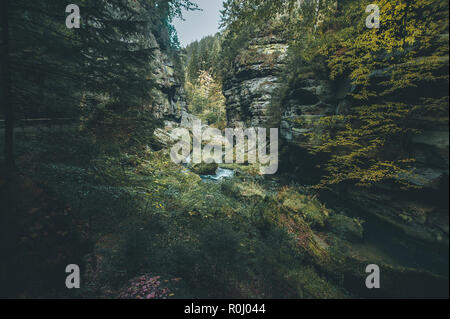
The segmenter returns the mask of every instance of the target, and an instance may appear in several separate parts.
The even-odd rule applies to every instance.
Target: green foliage
[[[101,233],[107,233],[110,239],[98,241],[104,248],[95,252],[104,260],[104,278],[115,284],[110,289],[114,290],[125,284],[124,280],[140,274],[153,273],[182,278],[185,286],[173,297],[223,297],[232,296],[275,297],[298,296],[295,289],[302,289],[285,278],[287,272],[302,266],[304,254],[309,254],[310,249],[309,245],[299,247],[287,232],[285,224],[280,222],[276,216],[277,206],[275,200],[266,198],[272,196],[258,183],[236,182],[240,190],[246,194],[254,189],[263,195],[254,197],[251,201],[236,200],[235,195],[225,191],[227,183],[199,183],[186,181],[195,175],[171,164],[166,152],[147,154],[146,160],[140,159],[126,170],[129,177],[125,184],[137,186],[141,176],[146,176],[146,181],[140,190],[143,194],[127,200],[128,205],[132,204],[135,208],[129,212],[126,218],[103,211],[96,212],[97,218],[104,215],[114,219],[109,223],[101,225]],[[97,286],[104,281],[94,281],[90,283]],[[307,232],[308,226],[304,224],[302,229]],[[315,291],[309,296],[316,296],[319,292]]]
[[[352,95],[353,105],[348,114],[322,118],[321,122],[326,132],[321,138],[321,145],[315,148],[315,152],[331,153],[331,160],[324,166],[329,175],[323,179],[323,184],[337,184],[346,181],[352,181],[362,185],[371,185],[383,180],[394,179],[407,187],[409,185],[399,177],[414,174],[412,169],[415,158],[408,155],[407,142],[410,136],[424,129],[420,121],[425,114],[435,113],[427,119],[440,123],[448,116],[448,88],[448,74],[444,70],[448,69],[448,44],[441,40],[442,34],[448,31],[448,4],[444,1],[424,1],[412,3],[401,1],[379,1],[383,25],[381,29],[368,30],[364,24],[364,11],[365,3],[358,4],[350,2],[344,8],[343,14],[324,23],[324,35],[329,40],[325,46],[319,42],[315,49],[326,56],[331,79],[347,76],[352,79],[357,89]],[[349,20],[359,22],[340,28],[335,32],[329,29],[331,25],[342,25]],[[391,155],[386,150],[387,146],[397,143],[397,151]]]
[[[223,59],[227,64],[227,70],[232,70],[239,49],[237,44],[243,41],[248,44],[249,39],[259,32],[262,24],[267,30],[281,22],[286,26],[278,33],[287,39],[290,45],[288,58],[282,80],[285,84],[275,95],[269,111],[275,126],[280,124],[281,115],[289,101],[291,92],[298,88],[304,79],[312,78],[328,80],[335,84],[350,79],[352,89],[346,98],[349,105],[341,114],[324,117],[315,125],[318,129],[308,136],[317,143],[309,149],[313,154],[328,155],[329,159],[321,167],[326,173],[317,187],[324,187],[344,183],[353,183],[368,187],[382,181],[394,180],[402,187],[410,187],[408,176],[414,175],[414,158],[407,147],[411,137],[426,128],[427,123],[448,126],[448,2],[440,0],[420,1],[327,1],[260,1],[256,0],[236,1],[230,0],[225,3],[224,18],[224,41],[222,45],[230,50]],[[381,8],[381,29],[368,29],[365,24],[367,15],[366,6],[373,3]],[[390,151],[390,145],[396,145],[396,151]]]
[[[218,34],[213,36],[206,36],[199,41],[195,41],[188,45],[185,49],[186,80],[195,84],[199,77],[201,71],[207,71],[214,77],[220,76],[220,53],[222,49],[220,36]]]
[[[345,239],[352,241],[359,241],[363,239],[363,222],[358,219],[354,219],[341,214],[334,214],[328,219],[327,224],[331,231]]]
[[[32,194],[20,193],[17,197],[24,202],[39,193],[46,201],[35,201],[36,210],[48,226],[38,228],[44,230],[42,234],[30,228],[38,224],[32,219],[22,217],[30,207],[18,208],[11,220],[21,226],[12,230],[11,242],[19,242],[20,234],[24,238],[38,235],[46,240],[36,241],[36,246],[22,245],[12,253],[11,262],[5,263],[5,272],[24,277],[15,283],[11,296],[21,293],[26,297],[66,296],[69,292],[61,291],[64,278],[55,275],[69,263],[83,264],[80,255],[88,253],[85,242],[95,242],[104,234],[114,230],[118,220],[126,219],[136,212],[147,212],[161,207],[158,193],[161,189],[156,171],[148,172],[145,157],[154,143],[153,132],[158,123],[148,109],[153,100],[152,92],[156,85],[153,73],[154,51],[158,49],[171,56],[177,49],[170,23],[175,16],[179,16],[182,8],[194,8],[189,0],[121,1],[84,0],[79,2],[82,20],[80,29],[68,29],[65,25],[67,3],[53,0],[36,3],[27,1],[9,1],[10,47],[12,102],[16,118],[72,118],[76,124],[41,132],[38,127],[23,134],[17,134],[17,160],[20,173],[39,185]],[[110,253],[112,263],[103,265],[113,285],[123,280],[124,271],[137,271],[139,267],[123,266],[123,256],[128,255],[133,257],[133,245],[129,244],[125,250]],[[49,269],[40,269],[34,278],[22,275],[31,271],[16,267],[17,257],[24,264],[38,264]],[[108,281],[94,270],[92,282],[103,284]],[[158,162],[160,168],[169,163]],[[134,170],[141,170],[149,174],[140,174]],[[71,223],[73,234],[66,226]],[[178,179],[188,184],[188,179]],[[59,209],[58,215],[52,212]]]
[[[331,269],[329,252],[319,245],[312,229],[327,226],[338,235],[351,240],[363,237],[361,221],[333,214],[314,197],[305,195],[299,187],[281,187],[258,176],[258,166],[221,165],[236,170],[238,177],[220,183],[202,182],[199,176],[172,162],[167,150],[154,151],[153,129],[159,124],[145,106],[152,102],[153,77],[151,68],[153,45],[146,41],[145,33],[152,29],[162,50],[176,55],[177,41],[170,21],[184,7],[192,8],[191,1],[138,1],[139,7],[130,7],[129,2],[111,1],[111,9],[124,8],[124,17],[118,17],[94,0],[81,2],[82,9],[88,22],[98,9],[102,13],[98,29],[88,23],[78,33],[61,27],[50,17],[42,18],[35,3],[26,14],[19,12],[26,2],[14,2],[14,15],[40,26],[32,30],[28,25],[15,24],[14,39],[21,37],[14,56],[16,99],[24,115],[73,116],[84,118],[76,127],[48,134],[33,133],[26,139],[19,135],[18,161],[22,174],[40,182],[22,193],[24,199],[18,209],[21,220],[17,253],[9,266],[34,263],[43,256],[47,262],[36,273],[47,279],[68,259],[79,261],[83,266],[83,287],[79,293],[81,297],[218,298],[346,298],[341,286],[325,269]],[[363,4],[345,0],[336,8],[331,1],[306,1],[299,7],[292,1],[225,1],[223,38],[210,37],[186,48],[186,86],[191,107],[203,119],[220,127],[225,121],[221,81],[236,63],[239,49],[249,44],[250,35],[278,30],[287,23],[286,34],[290,33],[291,43],[287,67],[283,77],[286,83],[277,96],[280,110],[290,91],[311,75],[334,80],[351,77],[356,88],[351,98],[352,106],[348,113],[322,119],[320,125],[327,127],[320,146],[311,150],[317,153],[332,153],[322,185],[354,181],[368,185],[407,171],[413,158],[383,154],[385,145],[421,130],[408,121],[419,116],[447,123],[448,93],[415,96],[411,90],[425,82],[429,85],[449,81],[446,73],[448,46],[439,35],[446,31],[448,18],[442,12],[449,6],[442,1],[424,1],[406,6],[398,1],[379,1],[384,11],[393,15],[381,30],[366,30],[363,26]],[[59,278],[47,286],[25,278],[26,297],[41,295],[41,291],[51,291],[48,295],[61,296]],[[216,171],[216,164],[192,169],[200,175]],[[44,1],[43,10],[50,12],[61,5]],[[25,107],[25,102],[40,105],[34,114]],[[380,69],[387,71],[380,80],[374,80]],[[158,284],[159,278],[178,278]],[[46,250],[47,246],[58,247],[54,252]],[[66,106],[62,111],[56,109],[57,104]],[[137,41],[122,41],[123,37]]]
[[[288,274],[288,279],[291,286],[295,287],[297,294],[303,299],[331,299],[344,298],[345,294],[340,291],[328,281],[323,277],[318,274],[313,267],[304,267],[300,269],[292,271]]]
[[[225,99],[222,93],[222,85],[220,77],[220,63],[221,41],[218,34],[214,36],[208,36],[200,40],[192,43],[186,47],[184,60],[185,70],[185,89],[187,96],[190,111],[209,125],[214,125],[220,128],[224,128],[226,123]]]
[[[22,150],[33,149],[33,156],[41,158],[30,170],[43,181],[45,191],[66,204],[68,216],[75,218],[80,227],[79,232],[95,244],[94,249],[83,249],[84,259],[77,259],[83,270],[83,286],[76,296],[113,298],[123,295],[130,286],[130,279],[145,276],[180,279],[175,282],[161,283],[161,289],[169,288],[173,296],[162,294],[168,298],[215,298],[238,297],[249,298],[324,297],[319,289],[324,281],[332,288],[330,295],[340,297],[340,289],[311,269],[308,275],[322,279],[315,289],[304,285],[308,280],[303,272],[295,273],[321,254],[312,248],[311,231],[307,223],[284,214],[276,195],[278,190],[270,190],[254,176],[242,171],[240,179],[221,183],[201,182],[199,176],[171,162],[167,150],[155,151],[109,138],[109,134],[93,135],[87,129],[71,134],[67,133],[60,136],[35,136]],[[81,158],[76,158],[76,148],[90,150]],[[229,183],[239,191],[235,193],[226,190]],[[68,237],[79,233],[68,232]]]
[[[229,195],[234,197],[238,199],[243,199],[248,201],[255,200],[257,201],[266,198],[265,190],[258,184],[254,182],[250,182],[242,181],[244,182],[234,181],[230,181],[222,183],[222,190]]]
[[[325,225],[325,223],[329,216],[329,212],[326,207],[315,198],[305,195],[301,194],[295,189],[286,187],[279,193],[278,198],[282,204],[283,208],[290,212],[293,212],[301,215],[305,221],[306,221],[313,227],[319,227],[323,228]]]
[[[187,81],[185,84],[185,88],[187,95],[190,110],[202,120],[208,124],[221,128],[225,127],[226,122],[225,99],[222,93],[222,86],[218,79],[213,77],[206,71],[199,71],[198,76],[194,82]]]

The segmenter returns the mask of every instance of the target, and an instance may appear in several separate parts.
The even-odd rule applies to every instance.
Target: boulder
[[[343,239],[354,242],[359,241],[363,239],[364,230],[362,224],[362,222],[356,219],[351,218],[342,214],[336,214],[332,216],[327,220],[327,226],[330,231]]]
[[[217,163],[205,164],[207,163],[203,163],[199,164],[196,164],[192,166],[192,171],[197,174],[200,175],[215,175],[218,168],[218,164]]]

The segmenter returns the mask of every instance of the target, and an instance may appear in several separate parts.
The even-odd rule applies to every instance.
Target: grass
[[[325,296],[323,288],[331,286],[330,295],[339,298],[343,296],[341,289],[315,269],[320,266],[321,253],[314,244],[310,227],[294,208],[297,204],[294,190],[280,189],[276,192],[271,191],[245,166],[241,167],[240,176],[231,181],[220,183],[202,182],[199,176],[171,162],[167,151],[146,150],[133,153],[118,152],[116,146],[104,149],[115,149],[113,153],[86,144],[87,136],[75,136],[71,148],[87,146],[91,153],[89,160],[69,157],[66,143],[61,145],[47,137],[32,141],[33,172],[27,168],[31,164],[24,156],[19,163],[30,179],[40,180],[42,192],[46,195],[46,203],[34,202],[45,216],[49,206],[62,205],[70,218],[80,227],[73,229],[70,242],[62,241],[58,245],[63,252],[66,247],[87,247],[74,250],[82,254],[76,259],[82,270],[84,286],[72,296],[87,298],[116,298],[130,284],[130,280],[143,276],[148,278],[160,277],[170,281],[170,295],[164,294],[168,298],[312,298]],[[34,243],[33,254],[45,254],[47,242],[39,228]],[[55,282],[55,288],[40,287],[50,296],[60,296],[65,290],[59,291]],[[43,296],[42,291],[29,289],[28,283],[23,283],[24,290],[31,296]],[[23,262],[31,262],[28,247],[21,247]],[[42,282],[54,276],[54,270],[35,277]],[[309,210],[322,208],[317,204],[308,204],[308,198],[300,197]],[[320,279],[315,286],[306,276]],[[59,216],[49,216],[51,223],[57,223]],[[31,199],[23,210],[28,211],[33,207]],[[47,249],[49,261],[55,252]],[[49,147],[60,152],[47,153]],[[300,270],[315,265],[307,271]],[[83,242],[77,238],[83,234]]]

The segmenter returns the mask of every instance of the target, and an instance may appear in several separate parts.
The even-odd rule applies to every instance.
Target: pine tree
[[[4,109],[8,121],[7,132],[11,132],[12,114],[9,110],[14,109],[14,116],[18,118],[36,118],[40,117],[59,118],[91,119],[105,116],[95,114],[99,112],[126,116],[127,112],[139,112],[152,102],[151,90],[154,86],[152,63],[154,50],[158,48],[168,51],[176,45],[168,27],[174,16],[181,13],[182,8],[195,8],[189,0],[174,0],[170,1],[156,0],[149,1],[95,0],[80,1],[81,29],[68,29],[65,24],[67,15],[65,11],[67,3],[63,1],[46,0],[37,2],[18,0],[13,2],[1,1],[5,9],[9,2],[8,10],[2,10],[3,37],[10,40],[10,52],[3,50],[2,66],[3,86],[5,93],[11,86],[11,95],[3,94],[3,99],[9,100]],[[7,154],[8,162],[12,165],[12,134],[8,133]],[[151,31],[157,36],[157,43],[151,40]],[[11,69],[11,78],[6,80],[9,76],[7,70]],[[4,24],[9,23],[9,33]]]
[[[81,16],[81,28],[68,29],[65,22],[67,1],[55,0],[30,1],[24,0],[0,0],[1,68],[0,108],[6,120],[5,137],[5,172],[10,176],[16,170],[30,180],[45,176],[43,183],[55,193],[54,202],[62,201],[76,207],[86,186],[98,196],[96,200],[117,196],[119,182],[105,181],[100,177],[89,179],[93,170],[103,176],[111,166],[109,161],[114,161],[114,168],[121,166],[120,159],[93,158],[97,153],[89,151],[110,141],[115,148],[114,139],[137,144],[143,144],[139,139],[129,137],[126,133],[151,136],[146,130],[155,126],[149,105],[152,101],[152,90],[155,86],[152,64],[156,48],[168,53],[177,49],[176,39],[170,26],[172,19],[181,13],[182,8],[195,8],[189,0],[78,0]],[[16,271],[14,263],[22,253],[31,253],[23,247],[17,252],[20,225],[26,223],[23,211],[15,205],[27,195],[18,192],[19,181],[11,177],[6,182],[0,175],[0,269],[0,297],[9,296],[13,291],[22,289],[15,281],[18,275],[26,277]],[[45,175],[46,163],[39,151],[31,150],[32,160],[19,161],[15,170],[14,135],[14,119],[39,118],[72,118],[80,121],[80,130],[51,135],[46,133],[35,145],[40,149],[52,145],[54,152],[45,155],[56,158],[63,153],[62,163],[52,163],[51,174]],[[72,187],[52,187],[52,178],[58,178],[61,171],[71,177],[66,180]],[[99,172],[92,163],[95,159],[102,166],[103,172]],[[128,152],[133,147],[123,144]],[[83,167],[75,167],[74,162]],[[77,145],[70,144],[77,140]]]

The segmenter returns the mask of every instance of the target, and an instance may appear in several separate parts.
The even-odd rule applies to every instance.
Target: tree
[[[10,39],[9,16],[9,0],[2,0],[0,4],[0,22],[2,46],[2,50],[1,54],[2,58],[2,96],[2,106],[4,111],[5,123],[5,161],[6,175],[10,177],[14,175],[15,169],[14,146],[14,110],[11,98],[11,82],[10,59]]]
[[[188,0],[78,0],[81,13],[81,29],[67,29],[65,22],[67,1],[55,0],[30,1],[24,0],[0,0],[1,70],[0,106],[5,115],[6,124],[5,145],[6,172],[11,176],[15,170],[14,145],[14,119],[45,117],[51,118],[68,117],[80,120],[79,130],[54,134],[45,134],[37,145],[44,148],[56,140],[60,148],[49,156],[58,157],[62,152],[66,157],[63,166],[70,171],[74,167],[67,164],[69,156],[75,162],[79,156],[87,167],[75,168],[76,188],[64,189],[54,201],[70,202],[66,197],[79,197],[85,187],[88,174],[79,173],[97,169],[91,162],[103,149],[97,153],[89,152],[89,148],[109,147],[104,141],[119,140],[122,144],[113,146],[127,148],[127,153],[137,144],[142,149],[145,145],[137,138],[130,138],[129,134],[152,136],[142,131],[154,128],[155,122],[149,106],[153,100],[152,89],[156,87],[154,73],[154,54],[157,49],[170,54],[177,50],[175,38],[170,23],[175,16],[180,15],[183,8],[189,9],[196,7]],[[13,275],[15,262],[24,250],[15,251],[19,245],[19,233],[28,231],[22,226],[27,223],[23,207],[17,204],[19,184],[22,198],[26,196],[21,178],[5,184],[0,179],[0,268],[0,294],[12,292],[12,287],[18,288]],[[46,164],[40,153],[32,150],[33,160],[17,161],[17,170],[28,179],[39,179]],[[103,188],[98,179],[91,183],[92,189]],[[46,203],[36,203],[43,212],[47,209]],[[53,175],[49,174],[43,181],[48,186]],[[75,149],[77,156],[66,154]],[[34,167],[30,172],[24,168]],[[76,140],[80,145],[71,145]],[[62,147],[70,144],[71,149]],[[75,207],[74,200],[70,204]],[[115,158],[116,163],[121,161]]]
[[[415,1],[395,0],[364,1],[348,0],[307,0],[299,2],[295,0],[279,0],[267,1],[249,0],[241,1],[227,0],[224,5],[223,17],[224,37],[223,51],[224,70],[232,70],[237,53],[260,28],[280,19],[284,22],[284,34],[290,45],[286,68],[282,76],[284,83],[272,106],[274,114],[282,114],[285,100],[290,92],[295,89],[304,74],[311,74],[335,82],[348,77],[356,89],[349,97],[350,103],[347,113],[324,117],[317,123],[322,133],[312,136],[319,140],[318,146],[309,149],[314,154],[328,154],[329,160],[322,165],[326,173],[319,186],[321,187],[348,182],[367,186],[388,180],[396,180],[406,187],[406,176],[413,174],[415,157],[408,154],[408,142],[412,136],[424,129],[420,117],[427,117],[436,125],[448,125],[448,42],[444,39],[448,31],[448,2],[441,0]],[[365,26],[366,6],[373,3],[381,9],[381,29],[369,29]],[[388,152],[388,145],[397,145],[395,152]]]
[[[444,1],[423,1],[419,2],[382,0],[376,3],[381,9],[382,25],[381,29],[367,29],[364,24],[364,11],[365,3],[349,2],[345,5],[345,14],[337,19],[357,22],[336,31],[331,38],[329,31],[327,36],[330,41],[325,45],[314,46],[315,50],[326,56],[331,79],[337,79],[347,75],[358,89],[352,95],[352,106],[348,113],[329,117],[324,117],[321,121],[326,133],[320,137],[322,144],[313,151],[329,153],[332,158],[323,166],[329,174],[322,180],[322,185],[338,184],[344,182],[351,182],[367,186],[386,180],[394,180],[409,188],[408,177],[414,174],[414,156],[410,156],[407,148],[410,137],[425,128],[420,118],[426,116],[436,124],[448,122],[448,88],[448,68],[448,43],[442,42],[441,35],[448,32],[448,3]],[[387,152],[388,147],[393,144],[397,145],[395,152]],[[375,76],[380,70],[384,71],[381,76]]]
[[[63,1],[46,0],[37,2],[19,0],[12,2],[2,1],[2,35],[4,46],[2,52],[3,101],[6,118],[6,157],[9,167],[14,167],[13,146],[13,118],[60,117],[70,118],[99,119],[108,114],[136,113],[152,102],[151,90],[154,86],[152,61],[154,52],[157,48],[169,52],[177,49],[170,23],[175,16],[180,15],[183,8],[192,9],[196,7],[188,0],[143,0],[123,1],[85,0],[79,2],[82,20],[80,29],[67,29],[65,25],[66,15],[65,8],[67,3]],[[156,40],[150,36],[153,31]]]

